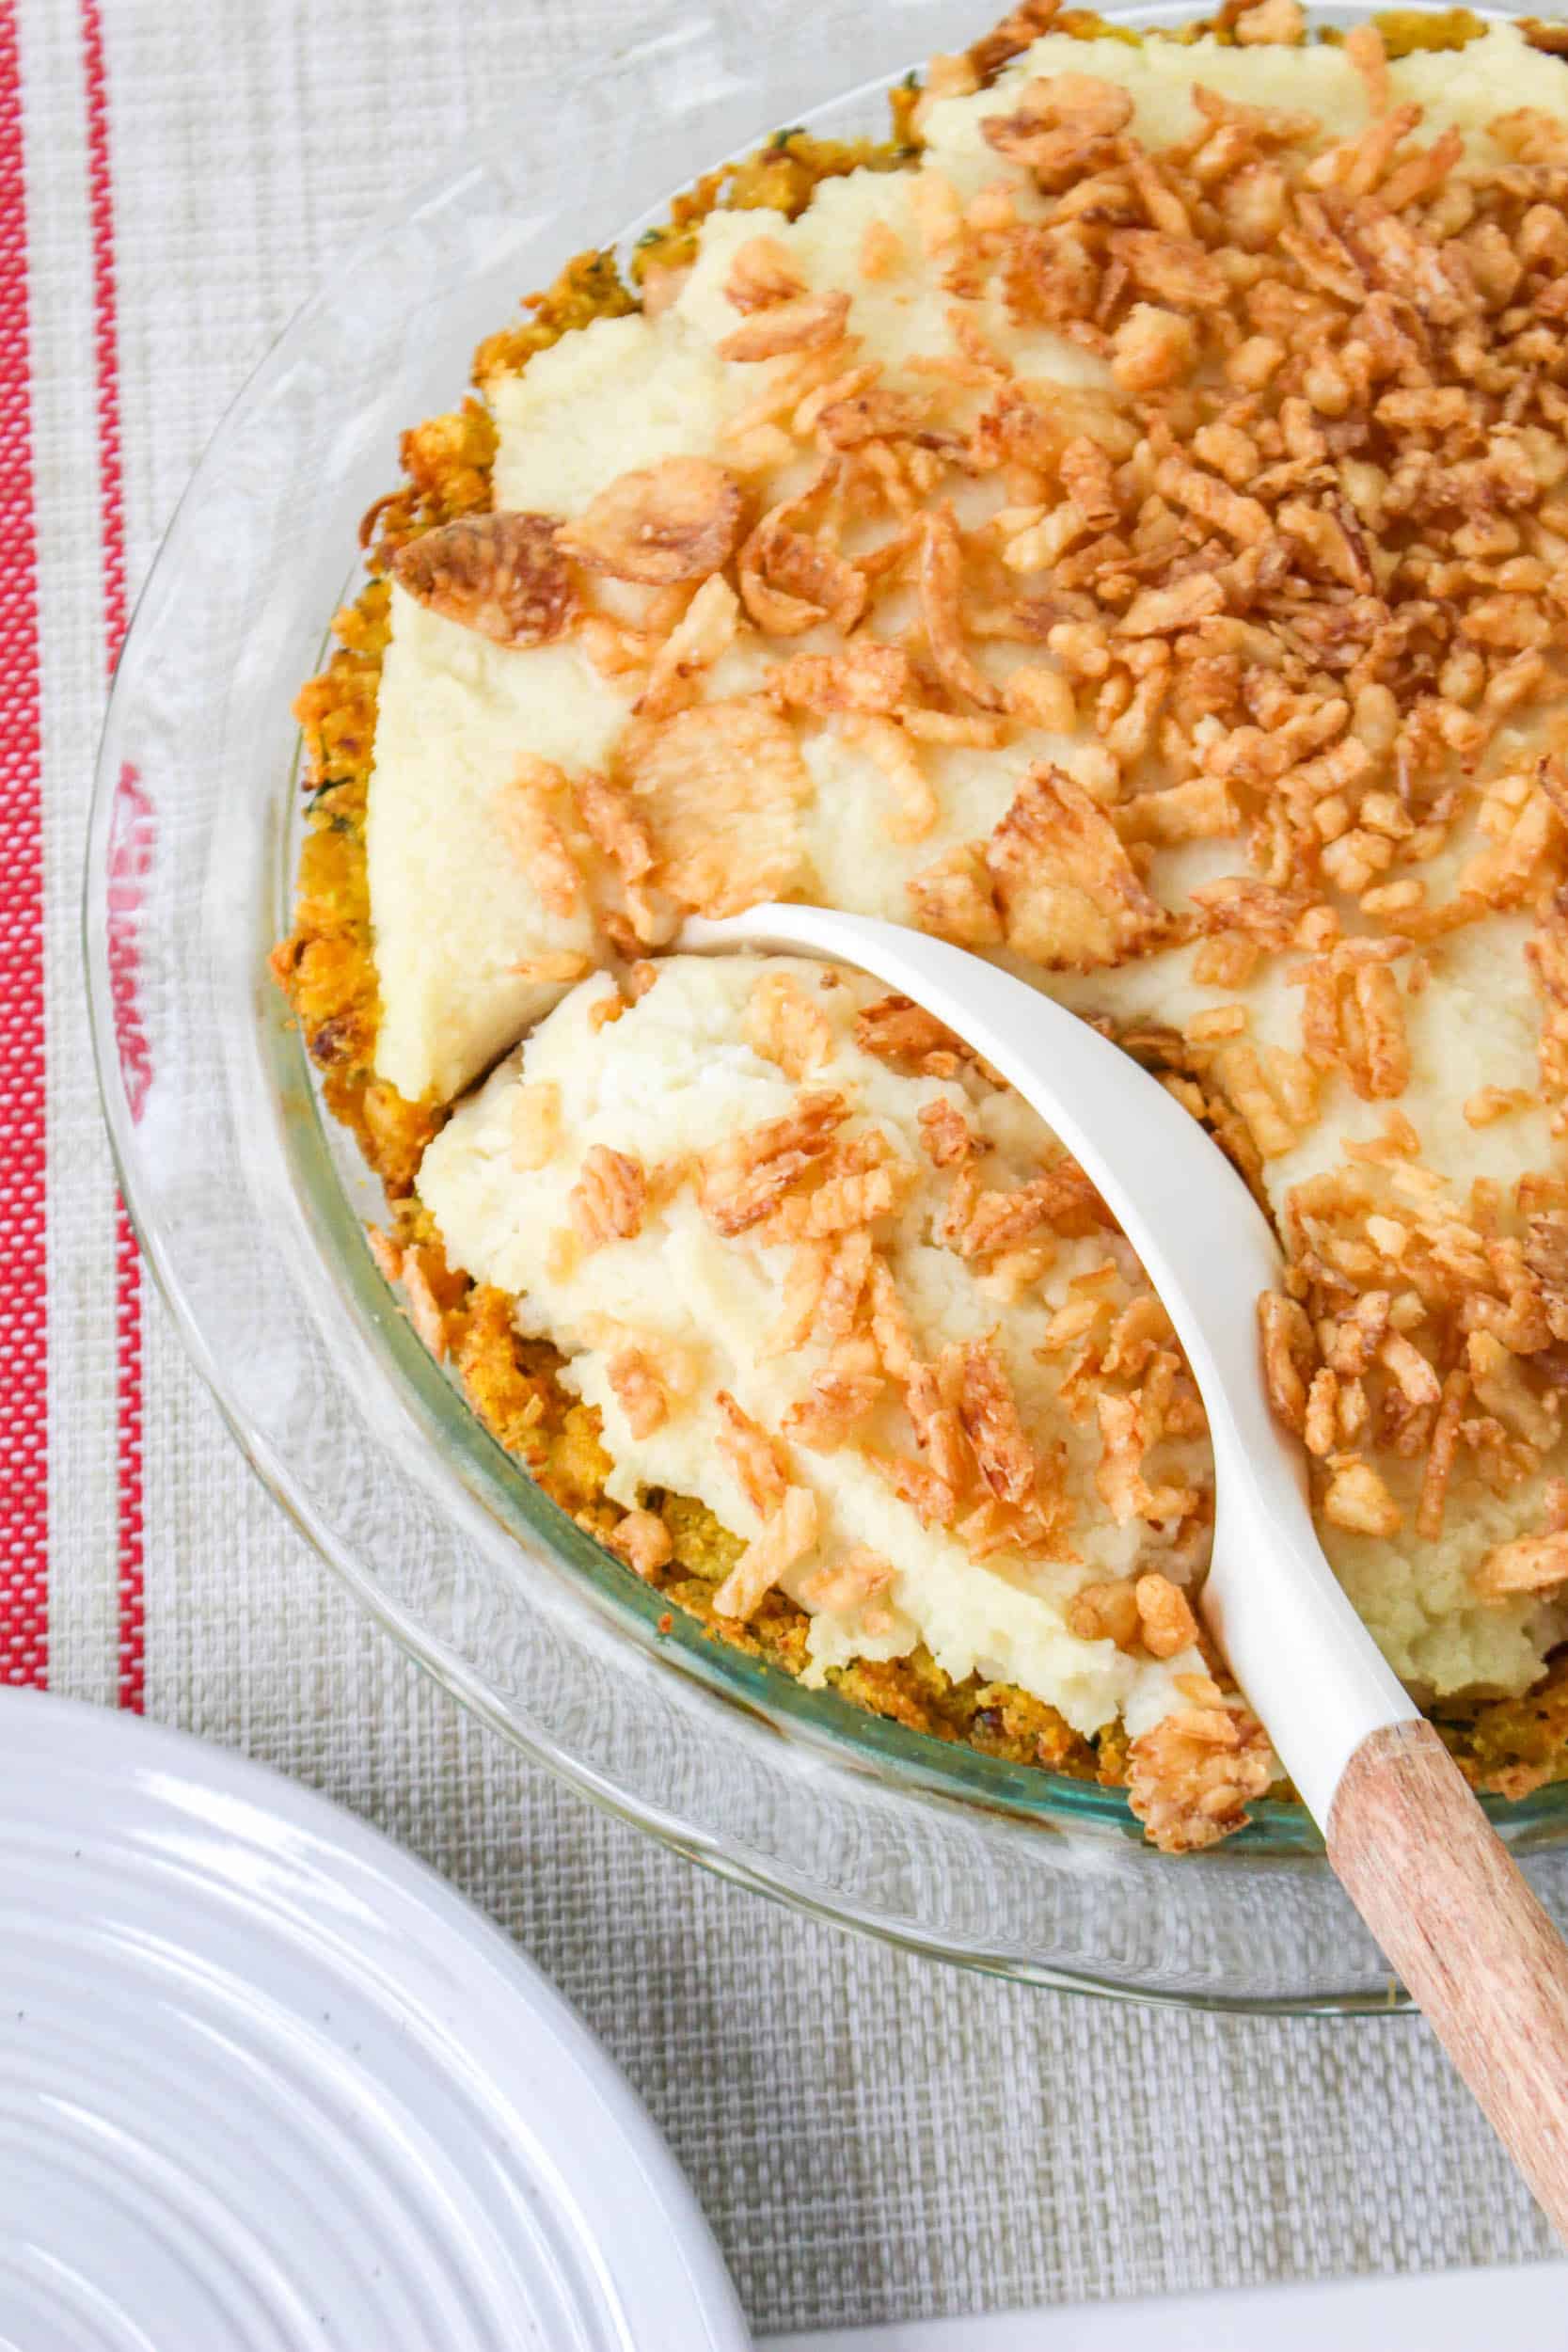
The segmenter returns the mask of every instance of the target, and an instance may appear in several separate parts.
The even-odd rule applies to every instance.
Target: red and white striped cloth
[[[412,1670],[339,1590],[247,1474],[143,1279],[114,1187],[88,1054],[77,928],[84,819],[106,675],[160,531],[224,406],[330,253],[483,120],[631,34],[638,0],[343,0],[308,8],[292,0],[0,0],[0,1684],[35,1684],[156,1714],[264,1756],[381,1820],[513,1927],[613,2048],[653,2106],[714,2218],[758,2328],[798,2328],[1338,2273],[1527,2259],[1548,2251],[1546,2231],[1418,2027],[1231,2022],[1110,2009],[994,1985],[872,1949],[706,1881],[529,1770]]]
[[[55,720],[62,693],[89,736],[97,698],[57,667],[50,626],[66,514],[79,530],[84,492],[96,495],[87,544],[94,548],[99,680],[111,672],[126,626],[126,570],[113,196],[103,34],[99,8],[87,0],[77,23],[81,121],[73,147],[82,163],[89,270],[83,294],[92,340],[77,358],[74,392],[92,402],[92,469],[66,508],[59,502],[61,442],[51,442],[60,355],[51,347],[60,322],[39,280],[50,223],[40,219],[36,127],[24,105],[24,70],[33,62],[13,8],[0,10],[0,1250],[12,1277],[0,1320],[7,1408],[0,1425],[5,1524],[0,1564],[0,1680],[47,1687],[56,1626],[67,1651],[53,1661],[55,1682],[76,1680],[83,1661],[71,1654],[66,1579],[50,1577],[59,1487],[50,1437],[69,1396],[55,1331],[61,1265],[51,1168],[58,1168],[55,1052],[62,1017],[80,1009],[61,1001],[58,917],[69,913],[70,832],[80,834],[87,764],[80,725]],[[127,1708],[143,1707],[141,1266],[124,1209],[111,1193],[114,1492],[113,1696]],[[72,763],[74,791],[59,772],[62,747]],[[87,1165],[102,1186],[102,1153],[91,1150]]]

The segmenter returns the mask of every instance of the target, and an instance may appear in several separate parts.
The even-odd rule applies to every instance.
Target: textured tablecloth
[[[634,28],[633,0],[0,0],[0,1264],[4,1264],[0,1673],[108,1704],[126,1703],[277,1764],[376,1821],[442,1869],[519,1937],[627,2068],[695,2182],[759,2329],[1318,2275],[1530,2258],[1548,2251],[1547,2231],[1418,2024],[1237,2021],[1097,2004],[1007,1987],[887,1953],[707,1880],[528,1767],[414,1670],[347,1598],[250,1478],[138,1274],[117,1206],[91,1072],[76,926],[82,835],[106,667],[118,630],[195,459],[230,398],[332,251],[481,121]]]

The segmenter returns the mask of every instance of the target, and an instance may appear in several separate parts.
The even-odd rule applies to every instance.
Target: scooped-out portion
[[[1212,1679],[1188,1597],[1212,1523],[1212,1477],[1203,1411],[1164,1310],[1092,1186],[1033,1113],[928,1016],[860,975],[790,957],[674,958],[644,967],[630,1004],[607,974],[578,986],[451,1120],[424,1156],[420,1191],[454,1263],[515,1298],[518,1327],[562,1352],[564,1383],[595,1409],[612,1468],[605,1491],[630,1512],[618,1539],[633,1563],[667,1560],[672,1540],[649,1496],[694,1497],[746,1546],[713,1597],[717,1615],[745,1624],[776,1588],[808,1612],[806,1679],[922,1649],[950,1679],[1022,1685],[1086,1738],[1119,1721],[1130,1738],[1132,1798],[1169,1843],[1199,1844],[1233,1826],[1271,1775],[1268,1744],[1243,1705]]]

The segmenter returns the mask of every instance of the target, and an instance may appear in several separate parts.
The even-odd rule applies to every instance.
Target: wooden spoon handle
[[[1344,1886],[1560,2233],[1568,2240],[1568,1948],[1493,1829],[1432,1725],[1418,1722],[1394,1724],[1370,1735],[1347,1765],[1333,1803],[1326,1833],[1329,1858]]]

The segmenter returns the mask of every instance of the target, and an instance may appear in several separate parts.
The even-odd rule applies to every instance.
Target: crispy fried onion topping
[[[981,128],[985,139],[999,154],[1027,167],[1040,188],[1055,193],[1104,167],[1117,157],[1117,135],[1132,120],[1132,103],[1128,92],[1088,75],[1068,73],[1028,81],[1017,92],[1014,113],[982,118]]]
[[[1377,1455],[1421,1464],[1413,1527],[1424,1542],[1442,1534],[1449,1494],[1456,1475],[1503,1495],[1545,1466],[1560,1439],[1562,1389],[1568,1384],[1568,1298],[1563,1290],[1568,1193],[1556,1177],[1521,1177],[1510,1207],[1483,1184],[1464,1202],[1416,1157],[1416,1137],[1393,1126],[1385,1143],[1363,1146],[1358,1160],[1297,1185],[1287,1198],[1288,1288],[1259,1302],[1265,1377],[1273,1408],[1316,1459],[1323,1511],[1331,1525],[1355,1534],[1392,1537],[1408,1517]],[[1538,1559],[1524,1537],[1516,1569],[1502,1546],[1477,1568],[1477,1590],[1497,1598],[1510,1573],[1528,1574]]]
[[[741,484],[724,468],[703,458],[675,456],[621,475],[595,497],[578,518],[556,532],[556,546],[586,568],[657,587],[705,580],[719,570],[734,550],[741,530],[745,502]]]
[[[612,1241],[635,1238],[641,1231],[648,1192],[647,1173],[640,1158],[596,1144],[586,1152],[578,1182],[568,1198],[575,1227],[588,1248],[596,1248]]]
[[[842,338],[849,309],[850,295],[840,289],[819,294],[803,293],[767,304],[716,345],[720,358],[735,361],[754,362],[830,345]]]
[[[669,1529],[657,1516],[648,1510],[636,1510],[626,1514],[606,1538],[610,1547],[645,1581],[653,1581],[673,1557],[673,1542]]]
[[[743,1132],[705,1154],[699,1169],[699,1198],[705,1212],[720,1232],[729,1238],[758,1225],[830,1149],[850,1108],[845,1095],[835,1091],[801,1091],[790,1112]]]
[[[812,1549],[817,1539],[818,1506],[813,1490],[798,1486],[787,1486],[763,1528],[715,1591],[712,1605],[717,1615],[745,1622],[753,1616],[767,1594],[776,1585],[782,1576]]]
[[[1009,946],[1052,969],[1083,970],[1118,962],[1170,940],[1173,920],[1142,883],[1113,824],[1082,786],[1059,768],[1043,765],[1033,769],[986,848],[986,862]]]
[[[576,598],[568,570],[556,544],[557,518],[535,513],[495,513],[465,516],[429,532],[405,545],[392,560],[390,574],[401,589],[439,614],[507,646],[535,646],[562,637],[575,613]]]
[[[799,813],[811,795],[811,782],[791,728],[768,703],[759,698],[705,703],[658,720],[634,720],[617,746],[621,773],[647,826],[657,856],[655,879],[681,905],[712,917],[734,914],[755,902],[787,895],[802,870]]]
[[[853,628],[864,610],[868,589],[863,572],[798,524],[836,482],[841,461],[830,459],[801,493],[781,502],[764,516],[741,548],[737,564],[740,593],[748,612],[758,628],[775,636],[797,636],[830,620],[845,634]]]

